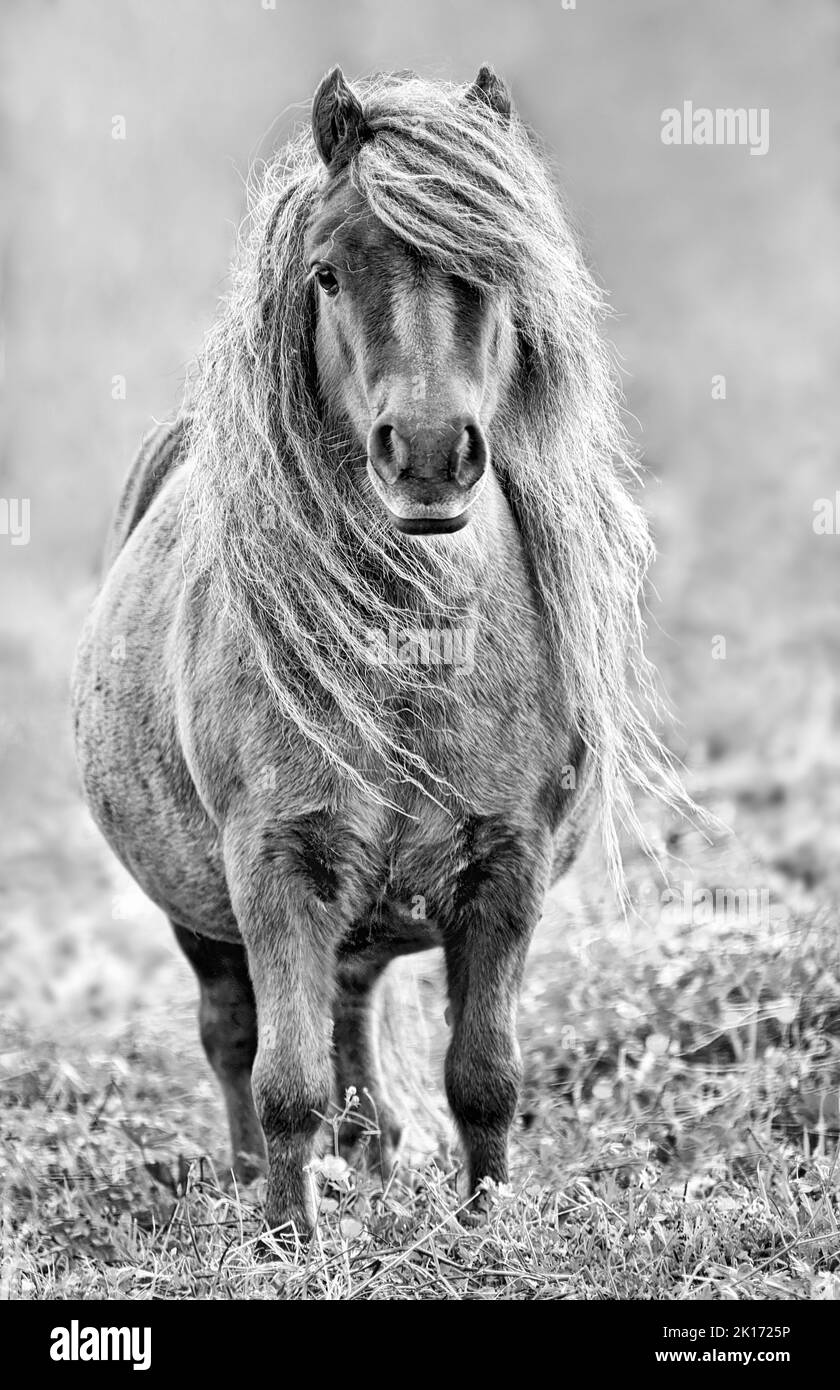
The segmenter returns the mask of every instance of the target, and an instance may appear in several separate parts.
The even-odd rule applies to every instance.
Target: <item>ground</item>
[[[453,8],[435,0],[421,18],[375,1],[322,8],[330,23],[313,25],[310,4],[291,0],[282,16],[227,4],[116,8],[83,0],[3,13],[39,59],[3,92],[11,139],[1,154],[16,198],[2,228],[16,292],[8,301],[9,376],[16,402],[3,443],[3,495],[32,497],[32,544],[12,549],[2,536],[0,866],[0,1295],[15,1298],[618,1298],[827,1299],[840,1297],[840,966],[837,928],[840,887],[839,536],[813,531],[814,504],[837,490],[837,212],[825,172],[831,167],[831,62],[837,7],[819,2],[795,20],[786,7],[708,0],[681,8],[594,0],[571,13],[543,0]],[[525,112],[547,139],[600,277],[610,286],[632,429],[648,468],[643,498],[661,552],[649,594],[649,644],[676,712],[666,731],[696,797],[721,819],[710,840],[644,807],[673,895],[631,844],[626,852],[635,910],[625,920],[604,891],[596,848],[550,900],[529,963],[519,1024],[527,1076],[513,1138],[511,1188],[493,1194],[489,1224],[469,1230],[458,1222],[457,1153],[445,1148],[382,1191],[362,1175],[327,1161],[317,1237],[294,1254],[261,1239],[259,1192],[229,1190],[222,1106],[197,1038],[194,982],[163,921],[113,861],[81,805],[68,738],[67,671],[94,579],[104,525],[132,451],[152,416],[166,417],[220,289],[241,193],[237,177],[273,114],[305,96],[337,57],[352,71],[412,65],[464,79],[494,54]],[[770,109],[771,150],[665,148],[658,139],[660,110],[686,100]],[[411,1008],[424,1019],[436,1091],[446,1034],[438,963],[432,958],[404,982]],[[113,112],[127,118],[126,143],[110,141]]]

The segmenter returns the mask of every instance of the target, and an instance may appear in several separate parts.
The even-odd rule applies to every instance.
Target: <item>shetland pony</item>
[[[470,1194],[480,1206],[487,1179],[503,1183],[522,1067],[514,1023],[524,959],[547,889],[572,861],[591,818],[599,817],[609,869],[620,880],[616,824],[639,828],[631,798],[634,788],[680,802],[681,788],[653,732],[638,594],[652,553],[645,521],[627,488],[630,473],[610,359],[598,332],[603,302],[575,244],[542,157],[496,75],[486,66],[468,88],[380,75],[351,89],[337,67],[318,86],[310,126],[261,172],[228,299],[207,340],[180,419],[148,439],[131,472],[111,537],[107,573],[79,645],[74,684],[76,736],[84,793],[115,853],[169,919],[200,983],[200,1034],[227,1101],[235,1174],[247,1180],[267,1162],[267,1220],[309,1231],[315,1215],[307,1168],[329,1099],[354,1085],[382,1135],[381,1161],[389,1167],[400,1139],[400,1116],[385,1097],[371,1006],[374,987],[395,956],[438,946],[444,953],[451,1007],[445,1086],[465,1152]],[[446,660],[456,635],[471,661]]]

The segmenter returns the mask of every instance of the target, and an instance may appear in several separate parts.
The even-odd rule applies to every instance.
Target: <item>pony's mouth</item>
[[[470,488],[461,488],[446,484],[437,484],[430,489],[431,497],[419,497],[410,486],[389,487],[382,481],[368,462],[367,471],[372,487],[391,524],[399,533],[411,535],[438,535],[454,533],[464,528],[470,521],[474,504],[483,489],[484,477]]]
[[[404,534],[421,535],[448,534],[462,529],[470,519],[469,507],[456,516],[403,516],[396,513],[386,504],[386,510],[391,522],[396,529]]]

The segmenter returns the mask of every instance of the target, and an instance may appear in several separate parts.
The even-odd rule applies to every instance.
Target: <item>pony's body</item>
[[[179,461],[126,537],[126,509],[121,507],[109,548],[117,550],[80,645],[76,669],[77,737],[86,750],[83,768],[86,797],[105,836],[147,895],[178,925],[222,942],[242,943],[227,883],[223,846],[239,822],[272,842],[266,854],[298,861],[302,891],[329,901],[329,867],[341,863],[343,842],[365,856],[343,910],[347,930],[340,942],[341,953],[383,957],[442,944],[439,924],[450,912],[454,887],[493,847],[503,853],[518,843],[527,857],[560,867],[570,862],[577,839],[583,800],[570,794],[580,775],[581,750],[569,727],[566,695],[550,668],[519,534],[504,497],[494,484],[486,489],[473,524],[473,594],[460,613],[463,627],[476,635],[471,666],[440,665],[437,679],[457,684],[459,697],[444,726],[425,723],[422,711],[404,711],[418,750],[450,784],[469,788],[458,813],[432,801],[411,783],[401,788],[395,805],[374,801],[327,765],[302,734],[277,722],[264,683],[202,582],[185,581],[181,529],[183,499],[192,466],[188,457]],[[323,824],[317,843],[310,843],[299,828],[317,817]],[[170,442],[164,437],[145,465],[152,471]],[[359,771],[371,771],[363,748],[359,748]],[[386,700],[387,666],[379,677]]]
[[[315,96],[312,143],[293,145],[288,169],[268,169],[231,302],[209,342],[189,414],[145,444],[128,480],[108,550],[108,572],[80,645],[75,682],[77,741],[86,795],[104,834],[137,881],[170,918],[201,983],[201,1036],[226,1095],[237,1172],[252,1173],[267,1145],[269,1218],[309,1225],[313,1211],[304,1171],[328,1097],[354,1085],[381,1132],[386,1164],[400,1128],[383,1092],[370,1006],[372,988],[395,955],[441,945],[446,959],[452,1026],[445,1084],[467,1154],[471,1192],[507,1177],[506,1146],[521,1073],[514,1018],[525,954],[549,884],[571,861],[597,798],[613,867],[615,809],[630,811],[627,783],[651,789],[661,774],[656,741],[627,691],[626,658],[643,674],[637,596],[650,551],[644,522],[617,475],[614,456],[622,444],[608,362],[595,329],[600,305],[539,159],[514,118],[504,87],[485,68],[468,92],[407,80],[372,82],[363,105],[335,70]],[[382,647],[383,632],[409,635],[468,634],[471,661],[428,665]]]

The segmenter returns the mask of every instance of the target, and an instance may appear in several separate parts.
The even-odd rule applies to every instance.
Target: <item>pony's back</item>
[[[108,571],[169,477],[184,459],[187,421],[182,415],[174,421],[158,424],[145,436],[127,477],[107,539],[104,557],[103,573]]]

